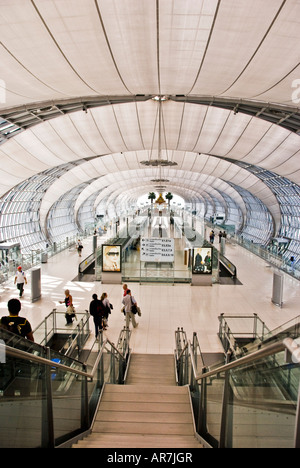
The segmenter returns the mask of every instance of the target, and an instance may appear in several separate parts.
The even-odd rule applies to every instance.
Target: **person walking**
[[[102,325],[103,317],[103,305],[101,300],[99,300],[97,294],[93,294],[92,297],[93,300],[90,302],[89,311],[90,315],[93,317],[95,328],[95,336],[97,340],[97,338],[99,333],[100,332],[98,331],[103,329],[103,323]]]
[[[5,316],[0,319],[0,326],[7,330],[20,336],[26,338],[34,343],[34,339],[31,325],[29,321],[24,317],[20,317],[19,313],[21,309],[21,304],[20,300],[16,299],[10,299],[7,304],[9,316]]]
[[[135,319],[135,315],[132,311],[133,306],[137,307],[137,303],[135,299],[131,294],[131,290],[128,289],[127,292],[126,296],[123,298],[122,302],[124,305],[124,310],[126,318],[126,328],[129,328],[130,319],[132,322],[133,327],[135,328],[139,325],[138,324]]]
[[[124,298],[127,294],[128,288],[127,284],[124,284],[123,287],[123,296]]]
[[[103,318],[103,329],[106,330],[108,326],[108,317],[110,313],[111,315],[111,310],[113,307],[110,303],[106,292],[105,292],[101,295],[101,299],[100,299],[104,307]]]
[[[61,304],[65,303],[65,305],[67,309],[65,315],[66,321],[66,325],[69,325],[73,323],[73,318],[76,317],[75,310],[73,304],[73,300],[71,295],[68,289],[66,290],[65,291],[65,297],[64,301],[59,301],[60,305]]]
[[[25,272],[23,271],[21,266],[20,265],[17,269],[17,272],[15,277],[14,284],[17,284],[17,288],[19,291],[19,297],[22,297],[24,290],[24,283],[27,284],[27,280]]]
[[[80,239],[78,239],[77,248],[78,254],[80,258],[81,256],[81,254],[83,247],[82,243]]]

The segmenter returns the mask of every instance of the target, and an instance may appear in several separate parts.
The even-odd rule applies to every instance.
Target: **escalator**
[[[192,343],[182,329],[176,332],[175,368],[177,384],[189,390],[193,409],[194,425],[201,446],[213,448],[281,448],[300,448],[300,404],[299,391],[300,372],[299,347],[296,338],[279,336],[251,344],[247,352],[232,355],[225,353],[221,361],[209,364],[207,359],[201,351],[197,336],[194,332]],[[130,331],[124,328],[120,333],[119,342],[115,345],[100,335],[100,340],[91,343],[84,361],[53,350],[48,347],[2,333],[0,343],[0,446],[11,448],[49,448],[70,446],[91,433],[101,396],[107,384],[120,384],[124,386],[131,354],[129,346]],[[142,368],[144,377],[148,377],[150,363]],[[153,392],[157,391],[158,385],[153,385]],[[149,394],[151,385],[147,383],[147,391]],[[130,380],[131,385],[141,384]],[[165,390],[163,384],[159,394]],[[173,405],[176,413],[178,408]],[[158,366],[154,364],[156,372]]]
[[[0,348],[2,359],[0,365],[0,448],[52,448],[62,446],[69,441],[89,433],[104,383],[123,383],[124,376],[130,351],[129,346],[130,331],[123,329],[120,333],[119,339],[116,346],[107,339],[103,340],[100,334],[100,341],[93,341],[90,346],[84,362],[40,344],[30,342],[25,339],[12,337],[5,330],[1,330]]]
[[[300,448],[299,390],[300,374],[299,347],[296,341],[290,337],[274,337],[273,342],[251,344],[248,353],[234,354],[226,353],[221,361],[208,366],[204,365],[203,357],[197,340],[190,341],[185,338],[181,341],[185,344],[177,351],[177,366],[180,377],[180,385],[189,385],[193,404],[195,422],[198,434],[209,447],[218,448]]]

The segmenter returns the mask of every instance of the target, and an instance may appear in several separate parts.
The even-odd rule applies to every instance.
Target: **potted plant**
[[[156,196],[154,192],[150,192],[148,196],[148,200],[149,199],[151,200],[151,204],[152,206],[154,199],[155,201]]]
[[[168,201],[169,206],[170,206],[170,202],[173,198],[173,196],[169,191],[165,196],[165,197]]]

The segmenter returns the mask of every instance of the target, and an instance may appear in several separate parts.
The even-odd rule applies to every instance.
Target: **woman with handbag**
[[[66,320],[66,325],[69,325],[73,323],[73,319],[76,315],[75,314],[75,310],[73,304],[72,297],[69,291],[70,290],[65,290],[65,297],[64,301],[59,301],[60,305],[61,304],[65,303],[67,309],[66,312],[65,316]]]
[[[104,307],[103,322],[103,329],[106,330],[108,326],[108,317],[110,313],[111,315],[111,309],[113,309],[113,307],[110,303],[107,296],[107,293],[104,292],[101,296],[101,300]]]

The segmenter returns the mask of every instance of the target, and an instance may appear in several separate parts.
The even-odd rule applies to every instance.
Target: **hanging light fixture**
[[[163,181],[161,174],[161,167],[175,166],[178,164],[167,159],[162,159],[161,138],[162,140],[162,102],[166,101],[169,98],[166,96],[156,96],[152,99],[158,103],[158,159],[152,159],[153,143],[152,145],[150,156],[149,160],[145,161],[141,161],[140,165],[141,164],[146,166],[159,167],[159,179],[155,180],[156,182]],[[154,143],[155,137],[155,131],[156,125],[155,124],[153,139]]]

